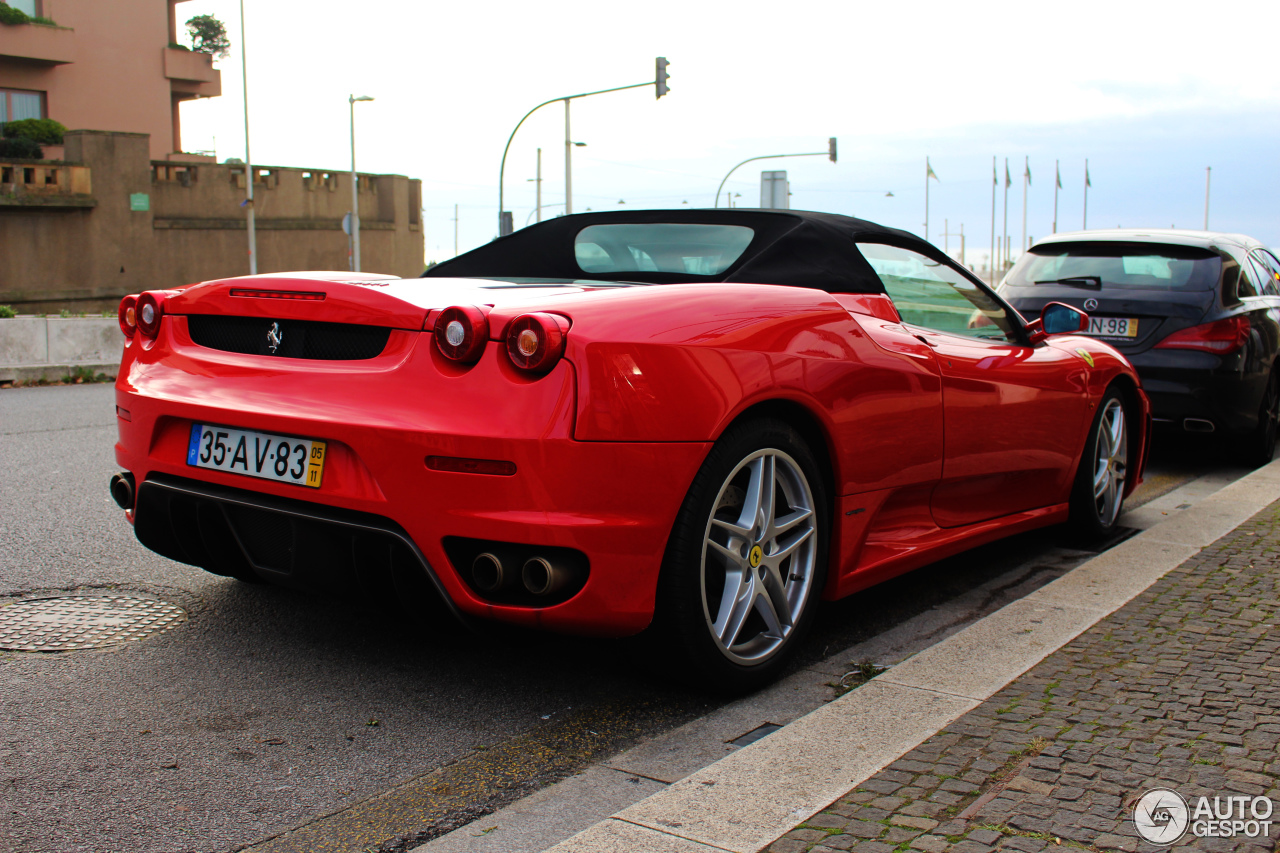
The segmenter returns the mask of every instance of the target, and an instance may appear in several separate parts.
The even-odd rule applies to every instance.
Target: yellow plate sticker
[[[314,488],[319,488],[321,484],[326,451],[326,443],[322,441],[312,441],[307,477],[304,485]]]

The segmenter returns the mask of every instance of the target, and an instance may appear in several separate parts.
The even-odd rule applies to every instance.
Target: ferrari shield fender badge
[[[1094,367],[1094,360],[1091,354],[1086,350],[1082,348],[1077,348],[1075,351],[1091,368]]]
[[[267,333],[267,338],[270,351],[274,354],[282,342],[282,333],[278,322],[274,322]]]

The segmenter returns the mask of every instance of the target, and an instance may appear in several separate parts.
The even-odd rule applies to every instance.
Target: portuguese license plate
[[[221,426],[195,423],[191,429],[187,460],[187,465],[246,475],[319,489],[322,480],[327,442]]]
[[[1138,328],[1138,320],[1134,318],[1102,317],[1089,317],[1089,328],[1087,334],[1102,337],[1122,337],[1133,338],[1137,336]]]

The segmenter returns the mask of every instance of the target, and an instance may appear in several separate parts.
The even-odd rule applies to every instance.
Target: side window
[[[1251,279],[1257,283],[1257,289],[1261,295],[1274,296],[1276,292],[1272,284],[1271,277],[1261,260],[1256,254],[1251,254],[1249,259],[1250,273]]]
[[[1240,279],[1240,267],[1236,261],[1228,257],[1224,257],[1222,263],[1222,278],[1220,288],[1223,305],[1232,305],[1238,303],[1238,283]]]
[[[1266,294],[1272,296],[1280,296],[1280,262],[1275,257],[1265,250],[1260,250],[1253,253],[1252,258],[1259,266],[1258,274],[1264,280],[1263,289]]]
[[[1258,285],[1253,283],[1253,270],[1246,265],[1241,264],[1240,267],[1240,278],[1235,284],[1235,296],[1258,296]]]
[[[987,340],[1016,341],[1016,335],[1005,309],[985,292],[952,268],[916,252],[884,244],[859,243],[857,247],[881,280],[889,297],[906,323],[942,332]]]

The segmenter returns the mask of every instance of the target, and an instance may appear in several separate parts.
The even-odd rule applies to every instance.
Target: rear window
[[[1217,285],[1222,269],[1222,258],[1210,250],[1194,247],[1144,243],[1104,242],[1054,243],[1033,247],[1012,269],[1006,284],[1017,286],[1060,283],[1085,287],[1091,286],[1156,290],[1211,290]]]
[[[745,226],[671,223],[596,224],[583,229],[575,236],[575,256],[577,264],[585,273],[598,274],[645,271],[708,276],[720,274],[740,258],[754,237],[754,229]]]

